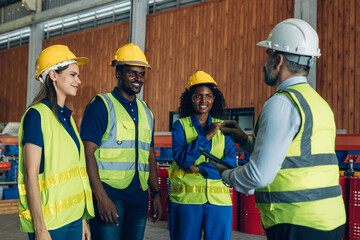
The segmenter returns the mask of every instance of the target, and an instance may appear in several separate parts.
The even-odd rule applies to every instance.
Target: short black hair
[[[126,65],[121,65],[119,64],[115,66],[115,72],[120,72],[121,75],[124,71],[125,66],[128,66]]]

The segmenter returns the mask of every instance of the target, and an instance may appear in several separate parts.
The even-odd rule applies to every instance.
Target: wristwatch
[[[224,181],[222,181],[225,186],[229,188],[232,188],[232,186],[226,182]]]
[[[151,198],[154,199],[156,195],[160,195],[160,199],[162,196],[162,194],[160,190],[156,191],[151,191]]]

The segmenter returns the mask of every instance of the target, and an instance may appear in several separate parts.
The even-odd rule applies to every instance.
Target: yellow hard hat
[[[89,60],[88,58],[84,57],[77,57],[71,52],[67,46],[63,45],[53,45],[43,50],[39,55],[36,62],[36,79],[41,81],[43,82],[45,76],[43,76],[40,80],[39,78],[41,74],[47,70],[52,67],[56,67],[59,63],[63,63],[64,62],[69,64],[73,62],[70,60],[72,60],[76,61],[78,65],[82,65],[88,62]],[[58,68],[53,68],[56,69]]]
[[[130,65],[141,66],[149,68],[151,68],[143,52],[138,46],[131,43],[123,46],[116,51],[110,63],[111,66],[114,66],[118,64],[123,65]]]
[[[197,71],[196,73],[191,76],[188,82],[185,87],[188,89],[193,86],[196,85],[204,83],[210,83],[215,85],[216,87],[217,85],[217,84],[212,77],[208,74],[202,71]]]

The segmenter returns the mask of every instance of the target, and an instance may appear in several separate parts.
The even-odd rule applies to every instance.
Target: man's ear
[[[116,69],[115,74],[116,79],[118,79],[122,76],[121,75],[120,71],[117,71]]]
[[[50,70],[49,72],[49,76],[51,81],[56,81],[57,79],[57,72],[56,74],[55,70]]]
[[[282,54],[278,54],[276,57],[276,59],[277,63],[274,65],[274,69],[277,70],[281,70],[279,69],[283,66],[281,65],[284,65],[284,56]]]

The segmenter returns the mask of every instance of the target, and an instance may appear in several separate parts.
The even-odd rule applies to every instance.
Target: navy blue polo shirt
[[[83,118],[81,123],[80,132],[81,139],[92,142],[98,145],[100,145],[103,136],[106,130],[108,122],[108,112],[106,107],[104,103],[100,97],[96,97],[95,100],[88,105],[84,113]],[[114,197],[118,199],[132,204],[133,205],[148,205],[149,198],[148,197],[148,191],[143,191],[140,186],[140,183],[138,174],[138,170],[136,168],[135,175],[130,184],[127,188],[123,189],[118,189],[114,188],[103,182],[102,183],[106,192]],[[135,125],[138,126],[138,111],[136,102],[136,98],[132,101],[127,100],[126,98],[121,95],[117,87],[110,93],[121,103],[128,113],[133,120]],[[154,145],[154,135],[152,132],[152,138],[151,147],[155,146]]]
[[[23,147],[27,143],[31,143],[36,145],[42,148],[41,163],[40,162],[39,174],[43,173],[44,169],[44,147],[43,136],[41,126],[41,120],[40,115],[38,111],[34,109],[30,109],[26,114],[24,118],[23,125],[23,134],[24,132],[22,143]],[[58,104],[57,109],[57,113],[59,121],[75,142],[80,154],[80,144],[78,139],[75,133],[73,128],[72,128],[70,119],[71,117],[72,111],[64,105],[64,107],[60,107]],[[50,108],[50,102],[47,98],[43,103]]]

